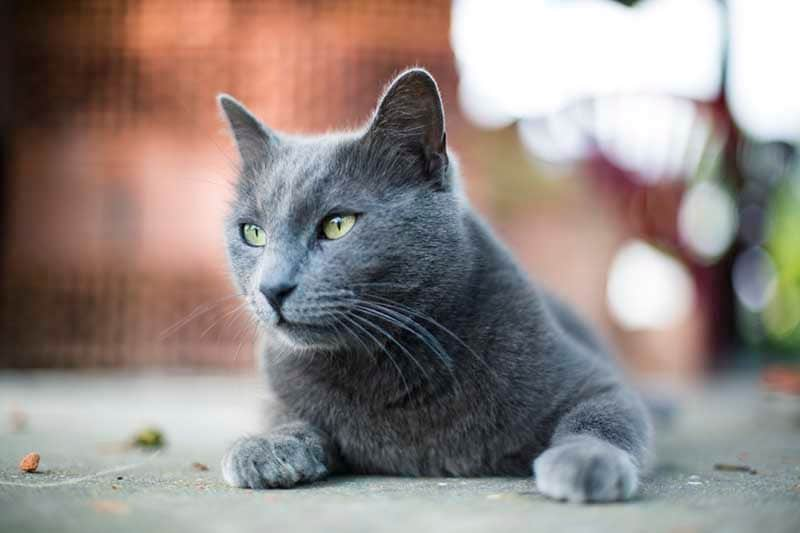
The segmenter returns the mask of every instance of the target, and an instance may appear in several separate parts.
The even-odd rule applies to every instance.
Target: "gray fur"
[[[265,364],[269,383],[278,400],[279,414],[266,434],[237,441],[223,459],[223,475],[231,485],[254,488],[287,487],[338,472],[424,476],[535,475],[539,490],[552,498],[581,502],[626,499],[633,495],[651,443],[650,422],[641,401],[624,382],[605,345],[575,313],[533,283],[465,200],[453,156],[447,152],[441,100],[435,82],[425,70],[412,69],[399,76],[389,87],[371,121],[359,131],[313,137],[292,136],[271,131],[236,101],[225,95],[219,101],[240,149],[243,167],[225,233],[234,280],[266,331]],[[360,213],[350,233],[336,241],[320,240],[319,222],[330,213]],[[276,313],[258,287],[278,283],[296,286]],[[257,223],[267,232],[267,246],[255,249],[242,242],[240,224]]]

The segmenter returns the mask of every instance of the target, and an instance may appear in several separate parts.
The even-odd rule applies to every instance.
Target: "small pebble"
[[[32,452],[23,457],[19,465],[19,469],[24,472],[28,473],[32,473],[37,471],[40,461],[40,454]]]
[[[159,448],[163,446],[165,442],[163,434],[158,428],[153,427],[149,427],[141,430],[132,437],[131,442],[133,445],[143,448]]]

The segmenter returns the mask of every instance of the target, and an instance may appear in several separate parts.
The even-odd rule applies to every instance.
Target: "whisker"
[[[433,325],[441,330],[452,338],[463,347],[486,369],[492,374],[496,376],[495,372],[482,357],[481,357],[457,335],[449,329],[431,317],[416,310],[387,298],[378,295],[365,293],[367,296],[383,301],[385,305],[404,310],[408,313],[413,315]]]
[[[354,326],[366,334],[369,338],[373,340],[380,349],[386,354],[390,361],[397,371],[406,391],[407,396],[411,396],[411,391],[408,385],[408,383],[401,369],[386,347],[367,330],[358,324],[354,319],[358,318],[358,319],[367,324],[373,325],[367,319],[353,315],[350,317],[343,315],[343,319],[347,320]]]
[[[417,329],[406,328],[396,317],[388,318],[384,316],[379,317],[392,324],[397,325],[409,331],[416,337],[440,360],[450,376],[452,384],[463,393],[464,390],[452,365],[452,359],[449,354],[441,345],[431,332],[416,322],[401,313],[386,310],[396,316],[398,315],[410,325]],[[422,370],[429,382],[433,382],[430,376]],[[412,360],[417,361],[412,355]],[[375,305],[373,301],[370,305]]]
[[[246,301],[236,308],[236,312],[233,314],[231,316],[226,322],[227,323],[223,326],[226,328],[230,327],[233,323],[233,322],[239,314],[240,313],[245,309],[249,302]]]
[[[374,308],[376,304],[361,300],[361,305],[357,304],[355,307],[369,313],[409,332],[419,339],[449,368],[452,361],[450,357],[435,337],[410,318],[400,313],[389,310],[383,311]],[[412,325],[424,331],[424,334],[412,327]]]
[[[338,299],[325,305],[317,305],[312,308],[316,310],[333,310],[334,314],[346,316],[345,311],[358,311],[371,315],[408,332],[421,341],[445,366],[452,373],[452,359],[436,337],[429,331],[410,317],[402,313],[376,303],[356,298],[352,292],[347,290],[334,290],[317,293],[318,296],[330,295],[335,296],[347,295],[349,297],[342,299]],[[431,380],[430,372],[425,367],[400,341],[375,323],[367,321],[370,326],[377,329],[393,343],[397,345],[404,353],[421,371],[427,379]]]
[[[219,317],[199,335],[200,340],[212,329],[225,319],[229,317],[235,313],[242,310],[247,304],[247,302],[242,302],[231,310],[229,310]]]
[[[238,293],[234,293],[216,299],[212,301],[197,306],[186,316],[164,330],[159,334],[159,338],[163,339],[186,325],[193,320],[215,308],[215,307],[224,303],[231,299],[242,295]]]
[[[452,367],[452,359],[449,354],[434,335],[428,330],[410,317],[400,311],[394,310],[381,304],[374,302],[366,302],[371,306],[391,315],[395,317],[399,317],[408,324],[409,328],[405,328],[417,336],[439,356],[443,363],[448,367]]]
[[[249,321],[245,322],[243,327],[240,328],[237,336],[239,337],[239,343],[236,351],[234,357],[234,361],[238,361],[240,352],[244,344],[246,335],[250,335],[257,330],[258,324],[256,317],[251,317]]]
[[[346,313],[339,311],[334,313],[341,318],[339,321],[334,322],[334,324],[338,323],[342,326],[363,346],[365,353],[367,353],[374,362],[377,363],[377,359],[373,353],[367,345],[360,336],[349,327],[347,323],[341,320],[342,319],[346,318]]]
[[[404,354],[419,368],[428,381],[432,381],[430,375],[417,359],[411,353],[408,349],[386,330],[373,322],[367,320],[363,317],[360,317],[361,320],[373,327],[385,336],[392,342],[399,347]],[[371,313],[367,310],[361,307],[361,312],[366,312],[375,316],[380,316]],[[357,318],[358,318],[358,315],[352,315]],[[398,323],[393,323],[396,325],[401,325]]]
[[[412,286],[407,283],[393,282],[357,282],[348,284],[353,287],[396,287],[406,289],[413,289],[417,287]]]

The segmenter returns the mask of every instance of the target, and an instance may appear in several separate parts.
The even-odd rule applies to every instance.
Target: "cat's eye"
[[[326,239],[333,240],[341,238],[351,230],[356,221],[356,215],[350,214],[342,214],[344,215],[334,214],[323,219],[321,228],[322,234]]]
[[[244,241],[249,245],[255,247],[263,247],[266,243],[266,236],[264,230],[257,225],[249,223],[241,224],[241,234]]]

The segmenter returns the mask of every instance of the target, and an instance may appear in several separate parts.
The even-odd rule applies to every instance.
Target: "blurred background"
[[[275,129],[306,133],[357,125],[368,117],[384,84],[403,67],[422,64],[436,76],[444,95],[450,146],[459,154],[469,196],[532,273],[591,317],[620,347],[630,371],[649,378],[689,381],[723,368],[800,361],[800,73],[800,4],[795,0],[691,0],[365,1],[135,0],[8,2],[2,19],[7,42],[0,59],[0,158],[2,218],[0,238],[0,368],[247,368],[253,366],[253,325],[232,296],[220,229],[238,159],[213,100],[219,91],[235,95]]]

